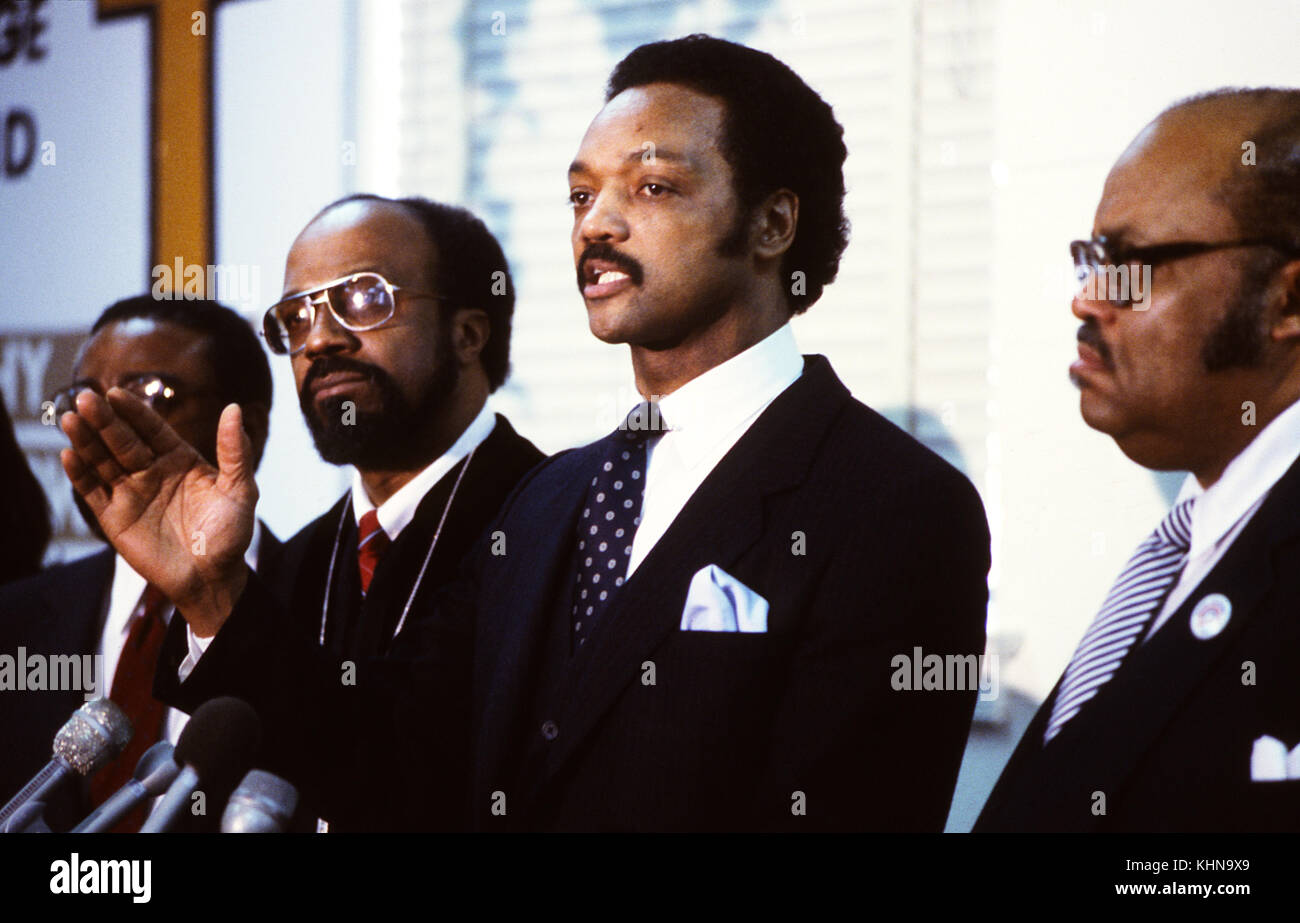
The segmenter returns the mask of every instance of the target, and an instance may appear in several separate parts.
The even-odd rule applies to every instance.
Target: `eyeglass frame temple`
[[[1097,271],[1108,265],[1124,265],[1136,260],[1145,265],[1155,266],[1165,262],[1219,250],[1241,247],[1266,246],[1292,256],[1300,255],[1300,245],[1277,238],[1245,238],[1240,240],[1216,242],[1178,241],[1130,248],[1128,255],[1110,253],[1106,236],[1072,241],[1068,248],[1077,271],[1080,265],[1074,254],[1076,246],[1083,248],[1094,259],[1086,264],[1088,271]],[[1111,305],[1122,308],[1131,306],[1133,299],[1121,300],[1101,299]],[[1142,259],[1162,250],[1171,251],[1160,260]]]
[[[1076,245],[1083,245],[1092,253],[1109,259],[1111,264],[1117,265],[1141,259],[1145,255],[1164,250],[1176,252],[1176,256],[1166,256],[1161,262],[1218,250],[1245,247],[1266,246],[1290,255],[1300,255],[1300,245],[1277,237],[1245,238],[1239,240],[1214,242],[1186,241],[1175,241],[1142,247],[1130,247],[1128,253],[1110,253],[1107,237],[1103,237],[1072,241],[1070,245],[1071,257]],[[1096,265],[1108,265],[1099,260]]]

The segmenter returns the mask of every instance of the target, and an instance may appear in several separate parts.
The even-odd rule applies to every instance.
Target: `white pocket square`
[[[766,633],[767,621],[769,605],[766,599],[717,566],[710,564],[698,571],[691,580],[680,624],[680,631],[695,631]]]
[[[1300,744],[1289,751],[1284,742],[1265,734],[1254,741],[1251,757],[1251,781],[1278,781],[1290,779],[1300,779]]]

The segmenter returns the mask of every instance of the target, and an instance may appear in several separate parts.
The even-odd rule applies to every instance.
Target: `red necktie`
[[[363,596],[367,593],[375,570],[383,554],[389,546],[389,539],[379,524],[376,510],[372,509],[363,515],[359,523],[358,550],[358,562],[361,586]]]
[[[170,603],[161,592],[150,584],[142,596],[143,613],[133,620],[117,665],[110,697],[130,718],[134,732],[130,743],[115,761],[90,779],[90,792],[93,806],[98,806],[132,778],[137,762],[146,750],[160,739],[168,706],[152,697],[153,681],[159,654],[166,631],[163,615]],[[152,806],[146,802],[122,819],[110,832],[138,832]]]

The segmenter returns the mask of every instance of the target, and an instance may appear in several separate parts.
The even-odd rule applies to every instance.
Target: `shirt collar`
[[[386,535],[392,540],[396,539],[413,518],[420,503],[428,492],[441,478],[489,436],[495,425],[495,416],[485,403],[479,413],[448,451],[435,460],[404,485],[377,509],[377,518]],[[376,508],[368,496],[359,472],[354,469],[351,496],[355,519],[359,523],[362,516]]]
[[[1194,558],[1219,544],[1238,522],[1257,505],[1300,455],[1300,402],[1296,402],[1272,420],[1228,465],[1218,480],[1208,489],[1202,488],[1194,475],[1188,475],[1177,498],[1179,502],[1196,497],[1192,512],[1192,539],[1188,557]]]
[[[798,350],[790,324],[786,323],[760,342],[696,377],[659,400],[660,411],[669,429],[664,439],[671,440],[685,465],[692,468],[709,455],[709,450],[754,416],[799,377],[803,369],[803,358]]]

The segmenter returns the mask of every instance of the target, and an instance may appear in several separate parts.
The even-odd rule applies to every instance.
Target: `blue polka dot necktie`
[[[632,411],[618,429],[604,440],[602,457],[591,479],[577,527],[577,560],[572,609],[572,637],[574,651],[584,644],[594,623],[609,604],[626,579],[636,529],[640,525],[645,482],[648,442],[667,428],[656,404],[644,401]]]

